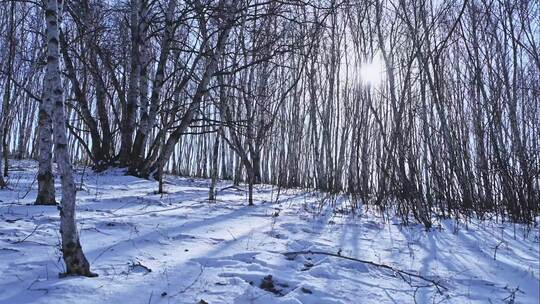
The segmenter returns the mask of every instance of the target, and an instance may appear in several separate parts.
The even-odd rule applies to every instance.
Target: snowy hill
[[[63,269],[59,244],[59,216],[56,207],[31,206],[36,194],[36,163],[27,161],[15,163],[11,171],[10,188],[0,191],[0,303],[415,303],[537,303],[540,296],[539,232],[537,228],[527,233],[518,225],[489,222],[457,223],[449,219],[427,233],[421,226],[401,226],[398,221],[386,221],[370,212],[355,215],[333,212],[329,205],[320,206],[324,195],[296,190],[281,190],[268,186],[257,186],[255,207],[247,206],[244,187],[230,187],[230,182],[220,183],[217,202],[207,202],[208,181],[167,176],[165,185],[166,195],[155,194],[156,182],[124,176],[121,171],[109,171],[99,174],[86,170],[82,179],[80,169],[75,180],[83,183],[77,199],[77,219],[83,247],[94,271],[100,275],[96,278],[73,277],[58,278]],[[395,270],[362,262],[358,260],[389,266]],[[346,204],[341,199],[335,204]]]

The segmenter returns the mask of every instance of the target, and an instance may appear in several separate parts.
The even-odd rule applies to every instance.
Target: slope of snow
[[[165,188],[168,194],[155,194],[156,182],[124,176],[121,171],[111,170],[100,174],[78,171],[77,180],[82,182],[78,197],[78,221],[83,249],[99,278],[57,277],[64,268],[59,249],[58,212],[55,207],[31,206],[36,194],[36,164],[30,161],[14,162],[11,172],[10,189],[0,190],[0,303],[415,303],[537,303],[540,296],[539,232],[537,227],[525,235],[522,226],[478,221],[466,224],[445,221],[432,231],[426,232],[418,225],[404,227],[396,220],[385,221],[369,212],[355,215],[333,212],[330,204],[322,205],[323,196],[296,190],[281,190],[268,186],[257,187],[255,208],[247,206],[244,188],[231,188],[229,181],[219,184],[218,202],[207,202],[208,181],[167,176]],[[309,250],[326,252],[370,261],[424,276],[441,284],[441,292],[425,281],[399,275],[390,270],[342,258],[315,254],[283,255],[287,252]],[[338,206],[347,202],[339,200],[334,202]]]

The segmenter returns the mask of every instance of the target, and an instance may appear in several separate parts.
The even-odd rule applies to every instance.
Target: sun
[[[379,56],[374,56],[372,60],[366,61],[361,65],[360,70],[360,76],[361,82],[367,85],[372,86],[377,86],[381,84],[384,76],[384,64]]]

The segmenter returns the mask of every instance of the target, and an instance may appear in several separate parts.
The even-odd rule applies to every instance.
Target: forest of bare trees
[[[53,158],[62,181],[63,251],[72,255],[69,272],[91,275],[79,245],[73,215],[76,197],[71,163],[87,165],[99,171],[114,167],[126,168],[127,174],[160,180],[164,172],[186,176],[220,179],[247,183],[251,195],[254,184],[266,183],[288,188],[308,188],[350,196],[352,210],[361,204],[399,215],[405,222],[415,221],[431,228],[434,218],[492,218],[534,224],[539,213],[540,191],[540,3],[536,1],[490,0],[427,1],[423,0],[278,0],[131,0],[127,1],[63,0],[32,1],[0,0],[0,156],[3,165],[0,186],[5,187],[11,159],[33,158],[39,160],[39,194],[35,204],[55,204]],[[215,198],[215,189],[210,189],[210,199]]]

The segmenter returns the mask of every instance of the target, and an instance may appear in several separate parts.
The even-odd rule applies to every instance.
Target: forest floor
[[[368,211],[353,215],[344,211],[347,200],[339,199],[327,204],[321,204],[324,195],[297,190],[282,190],[269,186],[257,186],[255,207],[247,207],[245,187],[231,188],[229,182],[220,182],[217,202],[208,202],[208,180],[167,176],[165,185],[166,195],[154,194],[158,183],[123,175],[118,169],[97,174],[87,170],[77,170],[77,180],[81,189],[78,193],[77,220],[83,248],[94,271],[100,275],[96,278],[71,277],[58,278],[64,267],[59,249],[59,215],[56,207],[31,206],[36,194],[36,163],[32,161],[11,162],[10,189],[0,190],[0,303],[300,303],[537,303],[540,296],[539,227],[525,233],[524,227],[490,221],[457,222],[452,220],[444,221],[427,233],[420,225],[401,226],[396,219],[383,219]],[[439,290],[429,282],[380,267],[342,257],[361,259],[417,274],[440,285]],[[341,256],[314,254],[283,255],[287,252],[310,250],[325,252]]]

